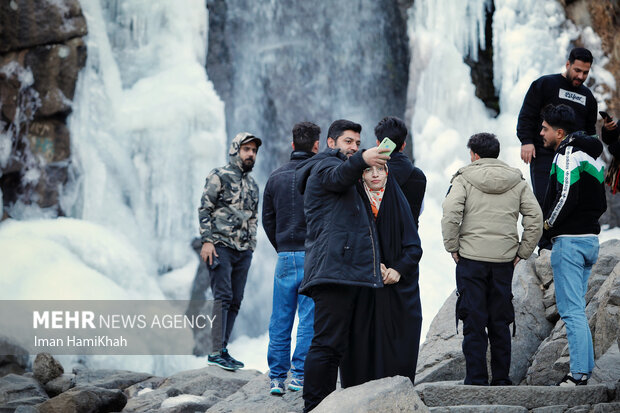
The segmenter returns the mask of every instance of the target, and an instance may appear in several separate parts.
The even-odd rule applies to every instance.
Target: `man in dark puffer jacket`
[[[305,381],[303,391],[306,412],[310,411],[335,389],[339,364],[347,344],[350,325],[361,287],[383,287],[380,263],[378,240],[368,202],[362,199],[355,186],[365,168],[385,165],[389,157],[380,153],[376,147],[359,153],[361,125],[347,120],[336,120],[329,128],[327,142],[329,148],[300,164],[296,170],[298,187],[304,195],[304,206],[307,228],[304,278],[300,287],[300,293],[311,296],[315,302],[314,335],[305,363]]]

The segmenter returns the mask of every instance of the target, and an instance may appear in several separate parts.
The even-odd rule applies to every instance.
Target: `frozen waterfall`
[[[186,299],[199,261],[189,245],[197,233],[197,209],[204,180],[210,170],[227,162],[227,121],[223,104],[207,76],[208,13],[203,0],[79,0],[88,24],[86,67],[81,71],[69,124],[72,140],[72,182],[64,190],[61,203],[69,218],[6,221],[0,224],[0,250],[2,254],[1,299]],[[600,39],[588,28],[582,29],[567,21],[558,0],[494,0],[493,29],[494,85],[499,97],[500,113],[495,117],[476,96],[465,55],[475,61],[485,44],[485,22],[492,0],[416,0],[407,15],[411,62],[407,97],[416,163],[427,175],[428,183],[420,230],[424,254],[419,268],[425,331],[454,285],[454,264],[443,248],[440,230],[441,204],[453,173],[468,162],[467,137],[482,130],[497,133],[503,147],[500,158],[530,174],[519,157],[520,146],[515,134],[518,111],[529,83],[542,74],[562,72],[570,44],[579,36],[595,54],[591,87],[604,109],[602,83],[615,88],[614,78],[603,68],[607,61],[601,50]],[[266,370],[267,331],[275,254],[261,229],[231,352],[251,367]],[[316,105],[328,97],[316,92],[340,88],[337,105],[313,108],[311,112],[326,122],[335,112],[374,118],[390,114],[371,106],[382,101],[363,101],[364,63],[358,60],[356,68],[338,79],[343,84],[305,84]],[[179,370],[204,366],[204,360],[193,357],[97,357],[81,359],[91,367],[122,368],[167,375]],[[303,30],[281,31],[264,26],[255,33],[270,33],[272,45],[279,45],[277,35],[294,36],[295,42],[287,42],[284,55],[268,47],[263,51],[273,58],[260,74],[283,77],[269,84],[280,94],[292,86],[284,76],[299,67],[287,50],[304,41]],[[318,22],[315,37],[334,24],[331,14],[313,14],[307,2],[302,10]],[[371,142],[373,125],[369,119],[353,119],[364,123],[364,142]],[[368,25],[356,28],[372,40],[382,32]],[[356,90],[356,106],[347,111],[346,90]],[[228,108],[238,121],[249,108],[241,102],[238,107]],[[252,8],[239,9],[247,25],[252,23]],[[253,104],[272,104],[258,93],[252,93]],[[272,145],[265,145],[257,159],[282,159],[264,152]],[[254,87],[243,73],[235,73],[246,87]],[[60,358],[68,366],[78,360],[67,356]],[[374,9],[364,11],[372,22]],[[304,45],[306,55],[315,46]],[[255,116],[252,125],[262,126]],[[280,63],[277,58],[294,60]]]

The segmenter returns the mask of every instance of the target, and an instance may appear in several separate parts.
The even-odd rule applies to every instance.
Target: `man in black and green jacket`
[[[600,158],[603,148],[601,143],[596,136],[589,136],[583,131],[573,132],[575,112],[565,104],[544,108],[541,134],[546,147],[555,150],[547,191],[543,207],[544,215],[544,234],[552,240],[551,264],[554,278],[557,308],[561,318],[565,322],[569,347],[570,371],[558,385],[563,386],[586,385],[594,366],[594,358],[591,334],[585,312],[585,298],[590,272],[598,257],[599,246],[598,235],[600,231],[599,218],[607,208],[604,187],[604,163]]]

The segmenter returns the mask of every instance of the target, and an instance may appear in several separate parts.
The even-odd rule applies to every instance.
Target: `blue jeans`
[[[588,281],[592,267],[598,258],[599,246],[598,237],[567,237],[556,237],[553,242],[551,261],[555,286],[556,302],[560,316],[565,323],[569,348],[570,362],[570,372],[590,375],[594,366],[594,357],[591,333],[585,311],[585,296],[587,291]]]
[[[271,379],[286,379],[289,368],[294,378],[304,379],[304,363],[313,335],[314,309],[314,303],[310,297],[298,294],[298,289],[304,274],[304,251],[278,252],[278,259],[275,271],[272,314],[270,321],[269,330],[268,361]],[[297,338],[295,350],[293,354],[291,367],[291,335],[296,309],[298,312],[299,322],[297,330]]]

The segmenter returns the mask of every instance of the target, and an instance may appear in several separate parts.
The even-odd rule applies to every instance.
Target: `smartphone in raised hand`
[[[393,152],[396,147],[396,145],[392,140],[387,137],[385,137],[381,143],[379,145],[379,152],[383,154],[384,155],[389,155]],[[390,152],[385,152],[386,148]]]
[[[607,122],[613,119],[612,118],[607,112],[603,111],[599,111],[599,113],[606,122]]]

